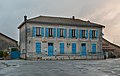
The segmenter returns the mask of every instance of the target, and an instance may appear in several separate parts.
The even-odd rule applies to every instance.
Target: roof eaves
[[[18,29],[20,29],[25,23],[26,22],[22,22],[20,25],[19,27],[18,25]]]

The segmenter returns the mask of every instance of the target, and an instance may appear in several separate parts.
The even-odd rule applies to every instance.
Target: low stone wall
[[[39,57],[35,56],[30,58],[27,59],[29,60],[100,60],[104,59],[104,58],[103,54],[102,56],[98,56],[94,55],[92,56],[49,56]]]

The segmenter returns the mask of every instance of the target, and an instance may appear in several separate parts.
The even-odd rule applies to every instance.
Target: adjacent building
[[[105,26],[99,24],[93,23],[89,21],[84,21],[79,19],[75,19],[74,15],[72,18],[55,17],[45,16],[41,16],[29,19],[27,19],[27,16],[24,16],[24,22],[18,27],[19,31],[20,39],[19,37],[20,43],[20,49],[23,54],[25,54],[24,56],[28,58],[33,57],[39,57],[37,56],[46,57],[44,56],[51,57],[67,56],[71,57],[74,56],[81,57],[81,56],[85,57],[85,59],[89,58],[93,56],[100,56],[100,58],[103,57],[102,44],[102,37],[103,35],[102,30]]]
[[[17,47],[18,46],[17,41],[13,39],[2,33],[0,33],[0,51],[9,50],[9,47]]]
[[[116,58],[120,57],[120,46],[117,45],[111,42],[104,38],[102,40],[102,44],[103,52],[105,52],[106,56],[106,58]]]

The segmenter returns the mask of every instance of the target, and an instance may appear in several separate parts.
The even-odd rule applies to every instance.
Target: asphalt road
[[[54,61],[33,61],[17,60],[0,60],[0,76],[120,76],[120,59],[109,59],[107,60],[70,60]]]

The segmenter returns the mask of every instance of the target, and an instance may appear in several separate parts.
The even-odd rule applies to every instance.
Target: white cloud
[[[120,30],[119,28],[120,22],[120,18],[119,20],[120,14],[120,0],[13,0],[11,1],[7,0],[3,0],[5,1],[0,1],[0,10],[1,8],[0,15],[0,32],[3,32],[18,40],[18,32],[17,28],[19,25],[23,20],[23,16],[26,15],[30,18],[31,17],[37,16],[40,15],[46,15],[61,16],[70,17],[74,15],[78,17],[76,18],[81,18],[87,20],[91,20],[92,22],[96,22],[102,24],[104,24],[106,27],[104,31],[105,33],[105,37],[106,37],[112,41],[114,41],[118,44],[120,44],[120,33],[119,35]]]
[[[110,41],[115,42],[115,43],[120,45],[120,39],[119,41],[120,37],[120,33],[119,35],[120,30],[119,25],[120,27],[120,18],[119,20],[120,14],[120,9],[119,11],[120,7],[119,3],[120,5],[120,0],[109,0],[109,1],[100,6],[98,9],[94,10],[95,11],[91,13],[86,16],[87,19],[89,19],[94,22],[94,21],[102,24],[106,26],[105,30],[104,28],[105,37],[110,40]]]

